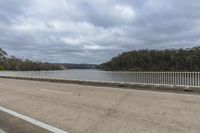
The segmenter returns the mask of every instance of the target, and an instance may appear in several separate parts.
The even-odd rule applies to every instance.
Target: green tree
[[[23,60],[15,57],[13,56],[8,57],[7,53],[0,48],[0,70],[4,70],[21,71],[30,71],[37,70],[37,71],[44,70],[62,70],[66,68],[64,66],[59,64],[55,64],[45,63],[37,61],[32,61],[27,59]]]
[[[200,71],[200,47],[193,47],[195,48],[187,49],[176,49],[156,50],[142,50],[125,52],[113,58],[108,62],[101,64],[100,67],[101,68],[105,70],[122,70],[143,71]]]

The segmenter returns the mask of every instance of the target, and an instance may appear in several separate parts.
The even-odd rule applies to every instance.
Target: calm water
[[[0,76],[9,76],[24,77],[43,78],[61,79],[78,80],[82,80],[97,81],[101,81],[126,82],[132,82],[132,74],[128,72],[113,72],[103,71],[92,69],[70,69],[72,70],[54,71],[22,71],[24,72],[18,71],[12,71],[0,72]]]

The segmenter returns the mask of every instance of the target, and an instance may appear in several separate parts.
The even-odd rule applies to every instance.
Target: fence
[[[200,87],[200,72],[120,72],[100,71],[93,71],[81,70],[77,71],[75,70],[73,71],[68,70],[64,71],[49,71],[43,72],[45,71],[37,72],[39,71],[27,72],[0,72],[0,76],[17,77],[37,78],[60,79],[72,80],[91,81],[106,82],[127,83],[135,84],[154,85],[161,85],[172,86],[193,87]]]
[[[133,75],[133,83],[141,84],[154,85],[160,85],[177,86],[194,87],[200,87],[200,72],[134,72]]]

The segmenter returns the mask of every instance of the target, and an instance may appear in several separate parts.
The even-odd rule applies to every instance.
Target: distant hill
[[[63,65],[68,69],[97,69],[98,67],[98,65],[92,64],[75,64],[67,63],[63,63],[65,64],[61,64]]]
[[[133,50],[134,51],[125,52],[116,57],[113,58],[109,61],[100,65],[100,68],[106,70],[125,71],[129,70],[130,71],[200,71],[200,47],[193,47],[195,48],[181,49],[176,49],[156,50],[137,50],[139,51]]]
[[[63,65],[57,64],[46,63],[38,61],[32,61],[27,59],[23,60],[25,59],[20,59],[13,56],[8,56],[8,55],[5,51],[0,48],[0,71],[3,70],[20,71],[32,71],[49,70],[63,70],[66,68]]]

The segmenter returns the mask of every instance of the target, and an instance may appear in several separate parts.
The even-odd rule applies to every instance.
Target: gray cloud
[[[192,47],[198,45],[200,32],[200,4],[199,0],[144,0],[92,0],[74,0],[21,0],[20,2],[16,0],[7,0],[5,1],[0,1],[0,46],[10,54],[22,58],[26,58],[51,62],[62,62],[85,63],[101,63],[106,61],[124,51],[136,49],[156,49],[188,47]]]

